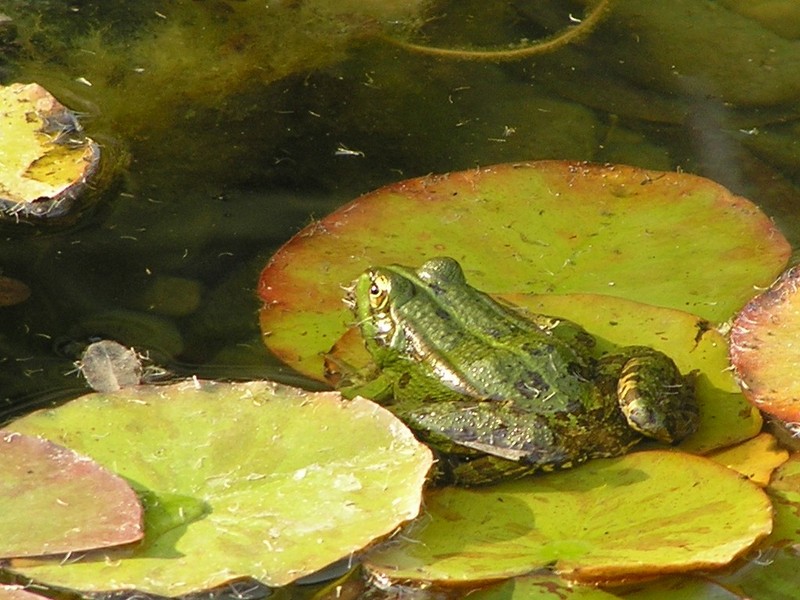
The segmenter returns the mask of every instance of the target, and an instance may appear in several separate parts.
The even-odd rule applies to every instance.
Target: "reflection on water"
[[[1,272],[29,284],[33,293],[25,303],[0,309],[0,419],[51,399],[74,395],[85,389],[72,364],[86,343],[107,336],[147,353],[152,361],[177,373],[216,377],[291,377],[263,348],[257,326],[255,288],[258,273],[272,252],[302,226],[358,194],[399,179],[505,161],[553,158],[618,162],[665,170],[681,169],[709,176],[763,205],[797,245],[797,192],[793,178],[800,162],[800,76],[793,67],[800,31],[792,19],[732,2],[617,0],[590,36],[555,52],[517,61],[493,62],[427,57],[381,39],[385,35],[448,48],[526,46],[571,27],[584,13],[582,2],[379,2],[277,1],[77,2],[69,3],[11,0],[0,23],[1,83],[37,80],[80,114],[89,136],[124,146],[133,159],[123,179],[90,214],[68,228],[8,224],[3,228]],[[725,52],[709,51],[710,43],[724,37]]]

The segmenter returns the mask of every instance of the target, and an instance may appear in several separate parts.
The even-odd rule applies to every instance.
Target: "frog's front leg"
[[[649,347],[631,346],[604,357],[599,362],[600,377],[612,377],[617,380],[616,389],[619,406],[631,428],[646,436],[667,443],[675,443],[696,431],[699,423],[699,412],[695,397],[692,375],[683,376],[673,361],[666,355]]]

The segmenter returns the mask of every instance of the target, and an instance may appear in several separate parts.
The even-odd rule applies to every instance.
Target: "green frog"
[[[629,346],[596,359],[593,355],[594,338],[578,324],[564,319],[530,313],[498,301],[468,284],[459,262],[447,256],[430,259],[417,269],[396,265],[366,269],[348,289],[345,302],[353,310],[366,347],[376,367],[371,380],[348,389],[348,395],[359,393],[388,407],[439,455],[439,476],[459,485],[478,485],[532,473],[571,467],[589,459],[623,454],[645,436],[671,445],[697,430],[698,410],[690,377],[684,377],[670,357],[649,347]]]

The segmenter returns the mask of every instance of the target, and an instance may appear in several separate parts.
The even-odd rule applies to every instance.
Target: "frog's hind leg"
[[[676,443],[697,430],[699,418],[698,409],[694,394],[693,375],[683,376],[670,358],[661,352],[647,347],[632,346],[623,349],[618,353],[607,356],[600,360],[600,371],[609,376],[612,371],[617,380],[617,395],[620,408],[631,428],[645,436],[667,443]]]
[[[437,466],[439,482],[449,482],[461,485],[480,485],[504,479],[511,479],[539,471],[551,471],[570,467],[590,456],[585,450],[588,436],[593,438],[595,432],[576,427],[569,416],[565,417],[563,426],[554,427],[553,416],[527,413],[516,409],[513,405],[498,401],[455,400],[439,402],[400,413],[400,418],[422,439],[436,451],[440,458]]]

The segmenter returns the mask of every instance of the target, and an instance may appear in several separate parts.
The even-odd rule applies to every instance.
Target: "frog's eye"
[[[368,290],[370,306],[375,310],[380,310],[387,304],[388,300],[390,285],[387,278],[380,276],[376,276],[373,280]]]

